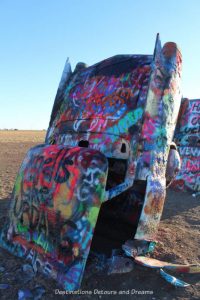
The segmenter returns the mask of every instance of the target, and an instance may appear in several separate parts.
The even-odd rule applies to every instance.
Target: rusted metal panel
[[[168,271],[182,273],[189,273],[193,274],[196,273],[200,273],[200,265],[191,264],[183,265],[170,263],[151,258],[142,256],[138,256],[136,257],[135,258],[135,262],[146,267],[147,267],[160,270],[160,274],[162,278],[172,285],[176,286],[177,287],[184,287],[182,288],[189,286],[190,284],[183,281],[170,274],[167,273],[166,270]]]
[[[169,262],[162,261],[148,257],[141,256],[137,256],[136,258],[135,256],[135,262],[137,262],[137,263],[147,267],[158,269],[162,268],[163,269],[170,270],[175,272],[186,273],[192,273],[190,274],[200,273],[200,265],[196,264],[185,264],[185,265],[169,263]]]

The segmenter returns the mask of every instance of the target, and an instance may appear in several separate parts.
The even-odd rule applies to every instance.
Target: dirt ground
[[[22,259],[14,257],[0,247],[0,284],[9,284],[9,287],[5,289],[0,289],[0,299],[18,299],[18,291],[21,289],[27,289],[32,290],[37,286],[42,286],[46,289],[42,299],[136,299],[196,299],[200,299],[200,274],[178,274],[177,277],[192,284],[184,289],[180,288],[176,288],[169,284],[160,277],[158,271],[135,265],[133,270],[129,273],[108,275],[103,271],[100,270],[92,275],[91,268],[87,265],[82,284],[82,291],[92,291],[92,295],[82,295],[70,296],[56,294],[56,290],[62,291],[53,280],[48,279],[40,273],[27,283],[18,275],[22,264],[26,263]],[[172,190],[168,190],[167,197],[161,222],[158,234],[158,243],[154,252],[151,257],[176,263],[199,263],[200,259],[200,253],[199,249],[200,241],[200,199],[195,198],[189,193],[176,192]],[[28,149],[33,146],[44,142],[45,131],[0,131],[0,227],[3,225],[7,214],[12,190],[17,172],[24,157]],[[117,295],[104,295],[101,293],[112,291]],[[152,294],[141,295],[142,291],[150,291]]]

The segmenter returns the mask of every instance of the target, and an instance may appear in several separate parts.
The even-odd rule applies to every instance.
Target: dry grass
[[[8,143],[13,142],[17,143],[21,142],[22,143],[27,142],[42,143],[44,140],[46,132],[45,130],[41,131],[31,130],[0,130],[0,143]]]
[[[0,200],[8,197],[12,191],[16,175],[23,160],[27,151],[32,147],[38,144],[44,143],[45,136],[47,131],[18,131],[0,130]]]

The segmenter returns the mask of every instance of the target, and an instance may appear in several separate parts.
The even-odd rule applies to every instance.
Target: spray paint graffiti
[[[166,176],[165,178],[170,145],[175,127],[179,108],[180,106],[180,91],[181,61],[182,63],[181,54],[174,43],[167,43],[162,49],[158,41],[155,51],[155,64],[152,73],[147,98],[147,103],[144,116],[144,120],[141,137],[142,137],[143,150],[139,159],[137,167],[138,171],[137,178],[142,179],[147,178],[147,185],[143,208],[135,236],[136,239],[154,240],[163,208],[166,190]]]
[[[16,255],[31,260],[35,270],[39,268],[45,273],[51,273],[51,276],[63,284],[66,289],[75,289],[80,282],[87,255],[89,251],[92,236],[101,203],[105,198],[104,194],[107,174],[107,160],[102,154],[94,150],[78,148],[68,148],[56,145],[42,145],[31,149],[25,158],[18,175],[14,189],[14,197],[10,214],[10,221],[7,225],[5,230],[1,233],[1,244]]]
[[[178,146],[178,147],[182,162],[182,166],[180,171],[177,176],[175,181],[173,183],[173,187],[177,189],[194,191],[196,192],[200,192],[200,99],[191,100],[184,98],[182,101],[176,129],[174,139]]]
[[[146,267],[147,267],[160,270],[161,277],[171,284],[177,287],[186,287],[191,285],[187,283],[165,272],[167,270],[175,272],[186,273],[199,273],[200,271],[200,265],[194,265],[196,264],[190,265],[191,264],[183,265],[170,263],[147,257],[140,256],[136,256],[138,257],[135,257],[135,262]]]
[[[154,55],[118,55],[89,67],[80,63],[73,73],[67,61],[56,97],[46,138],[46,143],[30,150],[27,155],[19,172],[14,189],[10,217],[0,236],[0,244],[14,254],[31,260],[34,268],[38,268],[56,280],[67,290],[73,290],[79,288],[83,274],[101,202],[124,199],[123,212],[129,210],[128,218],[135,227],[135,239],[139,241],[150,241],[154,240],[164,204],[166,183],[166,171],[169,152],[181,99],[180,84],[182,58],[180,52],[175,43],[166,43],[162,49],[158,35],[156,42]],[[138,182],[143,182],[142,192],[139,187]]]

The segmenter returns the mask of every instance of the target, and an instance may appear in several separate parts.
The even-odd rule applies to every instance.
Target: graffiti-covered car
[[[198,194],[200,193],[200,99],[194,99],[182,98],[181,105],[178,118],[174,139],[178,147],[180,154],[182,162],[182,166],[180,171],[177,176],[175,181],[173,183],[173,187],[180,190],[185,190],[192,191]]]
[[[137,254],[148,252],[154,241],[162,212],[166,193],[166,174],[168,157],[178,114],[181,99],[180,84],[182,59],[180,51],[175,43],[169,42],[162,47],[158,35],[153,55],[117,55],[91,66],[79,63],[73,73],[68,60],[65,66],[54,104],[45,143],[29,150],[22,164],[17,177],[13,192],[9,217],[0,235],[0,244],[12,253],[31,261],[35,271],[40,270],[54,279],[67,290],[76,290],[80,286],[95,230],[94,243],[102,227],[107,213],[108,224],[103,231],[107,234],[116,228],[117,233],[110,236],[114,243],[121,243],[126,253],[130,250]],[[124,223],[125,231],[119,223]],[[121,241],[117,239],[122,235]]]

